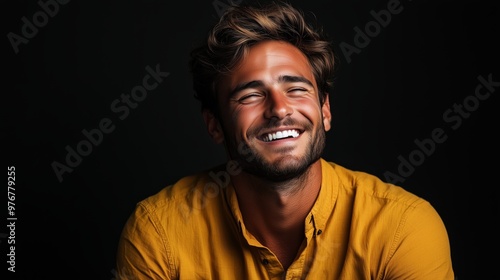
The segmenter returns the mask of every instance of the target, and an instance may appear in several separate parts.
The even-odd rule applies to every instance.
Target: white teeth
[[[294,138],[298,137],[299,135],[298,131],[294,130],[286,130],[282,131],[279,131],[274,133],[270,133],[266,136],[265,136],[263,140],[267,142],[275,140],[277,140],[285,138],[290,137],[290,136]]]

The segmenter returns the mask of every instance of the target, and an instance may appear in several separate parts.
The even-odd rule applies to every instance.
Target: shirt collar
[[[306,235],[310,229],[314,229],[313,236],[321,234],[325,227],[327,221],[330,217],[337,199],[339,191],[338,187],[339,179],[331,164],[320,158],[322,170],[322,180],[320,192],[311,210],[306,218]]]
[[[322,169],[322,179],[320,191],[315,203],[306,217],[305,222],[305,232],[308,237],[312,234],[314,236],[321,234],[325,227],[327,221],[331,215],[338,196],[338,189],[339,179],[330,163],[321,158],[320,160]],[[225,198],[228,209],[234,219],[236,224],[240,231],[247,239],[250,245],[261,246],[259,242],[248,232],[243,221],[242,215],[238,205],[237,196],[232,183],[230,183],[225,191]]]

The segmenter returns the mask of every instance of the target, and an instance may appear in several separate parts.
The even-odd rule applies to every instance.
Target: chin
[[[253,161],[242,163],[243,170],[256,176],[261,177],[270,181],[277,182],[285,181],[297,178],[306,173],[309,168],[316,160],[312,160],[306,156],[294,156],[288,155],[272,160],[267,160],[261,157],[256,156]]]

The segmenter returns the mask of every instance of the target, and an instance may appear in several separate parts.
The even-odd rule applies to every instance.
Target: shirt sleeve
[[[116,280],[158,280],[166,280],[175,279],[175,272],[170,249],[167,242],[165,233],[158,219],[154,214],[149,212],[146,204],[138,204],[134,212],[127,221],[121,234],[118,246],[116,261]]]
[[[392,251],[392,255],[389,259],[386,267],[385,276],[381,279],[448,280],[454,280],[454,274],[452,265],[448,235],[443,222],[437,212],[428,202],[424,201],[413,208],[408,209],[404,217],[394,241]]]

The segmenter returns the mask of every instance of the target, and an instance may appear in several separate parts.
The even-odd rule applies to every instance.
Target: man
[[[225,145],[228,157],[227,164],[183,178],[140,203],[126,224],[121,237],[117,257],[118,279],[389,279],[454,279],[447,232],[439,215],[428,202],[396,186],[386,183],[371,175],[346,169],[322,158],[326,132],[330,129],[331,115],[328,94],[333,73],[334,55],[330,43],[314,26],[306,24],[303,14],[288,4],[275,3],[271,5],[230,7],[210,33],[205,44],[193,51],[191,65],[196,96],[201,101],[203,117],[210,135],[216,142]]]

